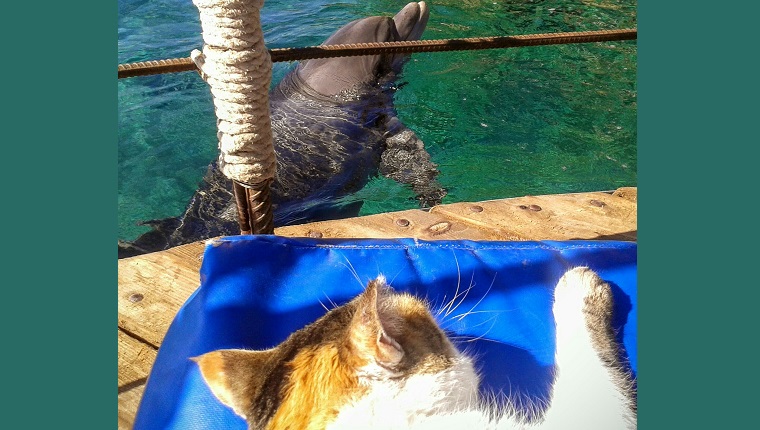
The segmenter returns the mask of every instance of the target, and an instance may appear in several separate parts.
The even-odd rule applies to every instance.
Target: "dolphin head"
[[[361,56],[308,60],[299,64],[296,72],[301,81],[322,95],[330,97],[366,84],[376,82],[386,76],[398,73],[409,55],[385,55]],[[353,21],[342,27],[326,40],[323,45],[419,40],[427,24],[429,13],[426,2],[410,2],[393,17],[374,16]]]

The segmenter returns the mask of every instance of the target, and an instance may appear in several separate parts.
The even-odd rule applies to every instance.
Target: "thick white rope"
[[[271,81],[272,63],[264,42],[259,12],[265,0],[192,0],[199,11],[204,43],[203,52],[192,50],[191,56],[211,90],[217,118],[219,149],[219,167],[226,177],[246,185],[258,184],[275,176],[275,154],[273,149],[268,94]]]

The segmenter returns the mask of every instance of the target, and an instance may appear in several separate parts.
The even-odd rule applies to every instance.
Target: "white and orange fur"
[[[588,268],[580,267],[566,272],[556,287],[553,309],[556,325],[556,372],[550,403],[539,418],[526,419],[526,414],[515,408],[500,406],[479,397],[479,376],[475,370],[473,359],[455,347],[436,323],[425,302],[409,294],[393,292],[382,276],[370,282],[364,292],[347,304],[333,309],[317,321],[294,333],[279,346],[265,351],[219,350],[194,358],[213,394],[247,421],[250,429],[438,429],[448,428],[475,429],[634,429],[638,423],[633,378],[620,361],[619,349],[611,326],[612,298],[610,287]]]

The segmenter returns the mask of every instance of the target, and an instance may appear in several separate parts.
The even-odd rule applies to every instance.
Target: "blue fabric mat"
[[[244,421],[217,401],[206,387],[190,358],[220,348],[264,349],[277,345],[291,333],[323,315],[326,309],[346,302],[362,291],[367,282],[382,273],[396,290],[407,291],[428,299],[437,309],[446,306],[458,292],[468,291],[457,298],[454,310],[442,312],[438,323],[455,337],[457,345],[478,357],[477,363],[484,377],[483,392],[522,393],[533,398],[548,399],[554,350],[554,325],[551,309],[553,288],[567,269],[581,265],[589,266],[612,286],[615,302],[615,324],[634,373],[637,367],[636,330],[637,244],[613,241],[522,242],[420,241],[411,239],[363,240],[294,239],[275,236],[233,236],[207,246],[200,275],[201,285],[175,316],[159,351],[138,411],[134,429],[247,429]]]

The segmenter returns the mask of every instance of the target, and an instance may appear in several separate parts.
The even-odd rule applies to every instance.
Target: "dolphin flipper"
[[[447,192],[436,179],[439,172],[436,164],[431,161],[430,155],[425,148],[423,143],[412,130],[405,127],[397,118],[393,116],[389,121],[388,127],[389,131],[385,140],[386,148],[382,153],[379,168],[379,173],[402,184],[410,186],[415,193],[421,207],[431,207],[439,204]]]

